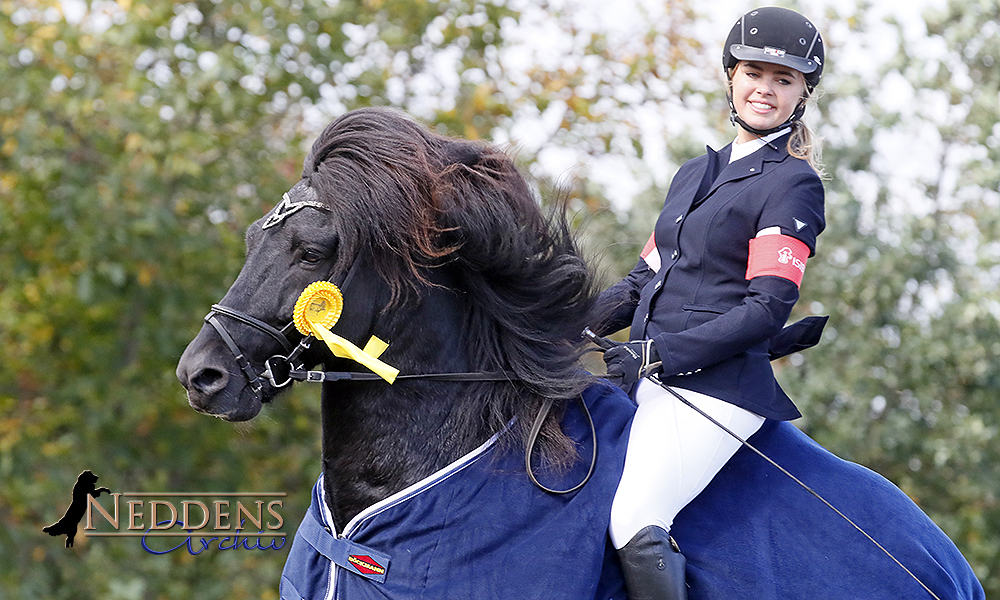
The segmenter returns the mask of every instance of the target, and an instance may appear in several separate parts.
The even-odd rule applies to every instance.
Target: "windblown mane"
[[[542,436],[543,451],[558,462],[573,456],[555,421],[568,400],[579,394],[592,378],[577,365],[581,344],[580,336],[592,313],[595,291],[590,271],[574,243],[562,209],[545,216],[511,158],[493,146],[435,135],[399,113],[385,109],[364,109],[351,112],[330,124],[313,145],[302,174],[336,213],[347,216],[341,226],[339,260],[347,262],[360,253],[367,253],[392,292],[394,306],[416,301],[432,286],[427,277],[431,269],[449,269],[468,304],[465,331],[469,333],[475,368],[485,370],[510,369],[522,380],[517,384],[488,385],[478,418],[485,413],[493,430],[498,430],[516,415],[523,438],[543,398],[553,398],[555,409]]]

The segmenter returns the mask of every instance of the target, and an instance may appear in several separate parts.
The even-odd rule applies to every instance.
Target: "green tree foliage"
[[[925,30],[915,35],[898,22],[876,23],[863,11],[851,21],[856,29],[882,27],[896,43],[889,58],[869,73],[832,63],[836,74],[826,81],[827,93],[820,103],[827,136],[826,160],[833,178],[828,182],[828,227],[803,286],[802,311],[831,314],[830,328],[820,347],[783,365],[782,379],[802,402],[805,431],[843,456],[874,468],[902,487],[958,543],[992,597],[1000,594],[1000,456],[1000,406],[1000,306],[998,302],[1000,173],[1000,73],[992,62],[1000,49],[1000,4],[952,2],[946,9],[925,13]]]
[[[609,29],[576,4],[463,0],[198,0],[186,3],[95,0],[0,0],[0,377],[0,596],[29,598],[273,598],[285,551],[232,551],[150,556],[135,542],[80,537],[71,551],[39,530],[62,515],[77,473],[92,468],[113,491],[288,491],[282,514],[291,533],[319,468],[318,390],[303,388],[283,397],[252,423],[236,427],[192,412],[172,372],[210,304],[220,298],[243,262],[242,233],[297,179],[306,145],[331,118],[357,105],[395,105],[448,133],[509,144],[546,199],[562,198],[576,211],[583,243],[608,282],[627,273],[650,232],[671,175],[682,162],[732,138],[716,47],[737,15],[709,15],[690,2],[642,3],[638,29],[624,34]],[[825,33],[831,57],[811,123],[826,139],[828,225],[804,283],[797,312],[832,315],[821,346],[780,362],[779,376],[806,416],[799,425],[834,452],[885,473],[930,513],[969,558],[991,596],[1000,596],[999,370],[1000,188],[1000,31],[996,0],[955,1],[919,22],[886,22],[877,5],[834,3],[814,19]]]
[[[459,74],[480,66],[486,47],[500,42],[498,20],[516,15],[493,3],[385,1],[189,2],[14,1],[0,2],[0,176],[0,479],[0,596],[30,598],[274,598],[285,551],[238,551],[152,556],[137,541],[82,539],[71,551],[40,531],[63,514],[76,475],[91,468],[112,491],[287,491],[285,532],[293,531],[319,469],[317,389],[294,394],[249,427],[236,427],[195,414],[172,373],[182,350],[197,331],[209,306],[221,297],[241,265],[243,229],[271,206],[298,176],[305,142],[336,111],[372,103],[420,109],[455,133],[474,137],[477,125],[489,128],[490,111],[470,83],[441,84],[431,69],[435,56],[446,56]]]

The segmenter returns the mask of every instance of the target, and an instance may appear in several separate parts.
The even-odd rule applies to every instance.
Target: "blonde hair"
[[[828,179],[827,174],[822,163],[822,138],[812,132],[803,121],[800,119],[792,123],[792,130],[787,141],[787,150],[792,157],[804,160],[809,164],[821,179]]]

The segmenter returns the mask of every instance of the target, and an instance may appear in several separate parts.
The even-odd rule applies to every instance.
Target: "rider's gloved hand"
[[[638,380],[654,372],[661,366],[660,359],[652,340],[644,340],[617,344],[606,350],[603,357],[607,367],[607,379],[624,390],[629,391]]]

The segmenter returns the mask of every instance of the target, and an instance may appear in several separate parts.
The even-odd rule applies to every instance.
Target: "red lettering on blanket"
[[[386,570],[371,557],[367,555],[348,555],[348,561],[358,569],[362,574],[384,574]]]

